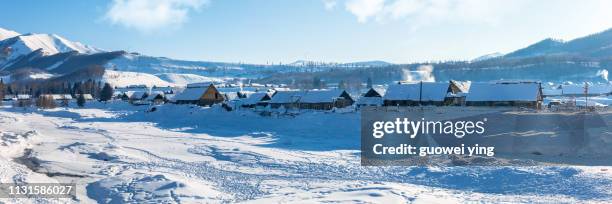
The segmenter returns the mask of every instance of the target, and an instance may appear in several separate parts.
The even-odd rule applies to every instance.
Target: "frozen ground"
[[[571,167],[538,166],[530,167],[361,167],[359,161],[359,115],[355,113],[329,113],[317,112],[301,114],[297,116],[264,117],[249,111],[226,112],[218,108],[166,105],[153,112],[146,112],[147,106],[136,107],[121,103],[104,104],[90,103],[87,108],[58,108],[50,110],[23,109],[5,106],[0,109],[0,182],[78,182],[78,195],[76,199],[36,200],[14,200],[0,199],[0,202],[86,202],[121,203],[126,201],[140,203],[144,201],[188,203],[247,202],[264,203],[306,201],[334,202],[419,203],[451,203],[471,201],[500,202],[595,202],[608,203],[612,201],[612,170],[609,166]]]

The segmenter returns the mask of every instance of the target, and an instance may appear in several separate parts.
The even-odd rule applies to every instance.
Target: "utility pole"
[[[423,87],[423,81],[420,81],[419,96],[419,107],[422,103],[422,97],[423,89],[422,91]]]
[[[584,82],[584,86],[585,102],[585,107],[587,110],[588,112],[588,87],[589,89],[588,83]]]

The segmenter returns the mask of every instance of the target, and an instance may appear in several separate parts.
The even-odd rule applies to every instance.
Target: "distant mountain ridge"
[[[373,70],[386,80],[397,80],[405,69],[414,69],[424,63],[404,64],[395,64],[383,61],[369,61],[346,63],[323,62],[300,60],[287,64],[254,64],[177,60],[164,57],[155,57],[127,51],[106,51],[77,42],[70,41],[60,36],[52,34],[20,34],[14,31],[0,28],[0,76],[8,80],[10,75],[22,70],[27,70],[18,73],[23,76],[30,72],[32,76],[18,77],[25,79],[43,79],[48,77],[59,79],[70,79],[77,80],[98,77],[106,70],[114,71],[115,77],[105,77],[109,79],[122,79],[120,84],[138,83],[137,80],[123,80],[129,76],[135,76],[152,79],[148,82],[158,81],[155,77],[172,84],[182,84],[200,81],[228,81],[232,79],[264,79],[272,82],[295,83],[294,79],[285,77],[287,73],[320,73],[326,74],[328,82],[336,82],[350,76],[354,80],[362,80],[375,75],[367,70]],[[433,66],[436,79],[460,79],[477,81],[513,77],[523,78],[527,75],[535,80],[573,80],[592,79],[600,70],[609,70],[612,63],[612,29],[566,42],[549,38],[507,54],[494,53],[480,57],[470,61],[430,63],[425,63]],[[144,73],[148,75],[137,75],[128,72]],[[278,76],[285,78],[279,80],[271,79]],[[390,68],[399,72],[388,72]],[[309,81],[305,76],[301,81]],[[564,71],[559,71],[559,66]]]
[[[566,42],[550,38],[541,41],[522,49],[517,50],[506,55],[503,57],[514,58],[519,58],[549,55],[563,55],[587,57],[608,57],[612,56],[612,29],[608,29],[608,30],[572,40]]]

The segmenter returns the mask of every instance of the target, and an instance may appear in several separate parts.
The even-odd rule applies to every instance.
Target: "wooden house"
[[[532,82],[507,82],[503,83],[472,83],[470,89],[469,93],[466,98],[466,106],[503,106],[524,107],[540,109],[541,107],[543,98],[540,83]]]
[[[213,104],[220,103],[224,101],[224,96],[217,89],[213,84],[206,87],[198,86],[189,86],[182,92],[173,97],[177,104],[196,104],[202,106],[209,106]]]
[[[305,93],[299,100],[299,107],[302,109],[328,110],[334,108],[341,108],[351,106],[354,102],[353,98],[344,90],[313,90]]]
[[[448,92],[449,92],[450,83],[446,82],[417,82],[419,83],[398,84],[390,85],[387,90],[384,97],[384,106],[407,106],[430,105],[444,105],[445,100]]]
[[[258,92],[250,94],[247,98],[246,98],[242,100],[242,107],[253,108],[257,106],[267,106],[271,99],[271,94],[267,92]]]
[[[85,99],[86,100],[94,100],[93,96],[90,94],[83,94],[83,96]],[[75,98],[78,99],[80,95],[81,94],[75,94]]]
[[[468,93],[471,85],[471,81],[461,81],[451,80],[449,84],[449,88],[446,96],[445,99],[444,105],[451,105],[460,106],[465,105],[465,100]]]
[[[15,101],[17,100],[17,96],[13,94],[8,94],[4,95],[4,96],[2,100],[5,101]]]
[[[272,108],[278,108],[283,107],[287,109],[295,108],[299,108],[299,103],[300,99],[307,93],[304,91],[276,91],[274,95],[272,96],[270,101],[269,104]]]
[[[384,104],[383,101],[383,97],[385,94],[386,89],[380,88],[371,88],[359,98],[356,103],[357,107],[370,106],[381,106]]]
[[[16,98],[19,101],[27,101],[31,100],[31,95],[27,94],[18,94]]]
[[[165,96],[165,93],[161,91],[156,91],[149,93],[145,100],[148,103],[156,105],[165,103],[167,100]]]

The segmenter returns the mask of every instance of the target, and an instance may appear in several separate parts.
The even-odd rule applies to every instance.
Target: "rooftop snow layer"
[[[538,83],[472,83],[471,85],[469,94],[467,94],[466,101],[534,101],[538,99],[538,95],[540,87]]]
[[[385,94],[384,97],[385,100],[393,100],[430,101],[444,101],[450,84],[447,82],[422,82],[422,92],[421,89],[421,83],[402,84],[398,84],[390,85]]]
[[[277,91],[270,101],[270,103],[294,103],[300,100],[306,93],[305,91]]]
[[[247,98],[243,100],[243,104],[246,105],[254,105],[261,101],[268,93],[266,92],[257,92],[250,94]]]
[[[337,90],[323,90],[309,91],[300,99],[300,103],[330,103],[332,102],[343,94],[344,90],[340,90],[336,89]]]
[[[174,100],[179,101],[192,101],[199,100],[208,88],[209,87],[189,87],[185,89],[182,92],[177,94],[174,98]]]

